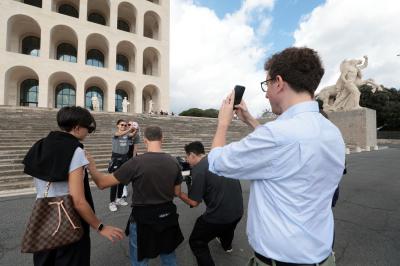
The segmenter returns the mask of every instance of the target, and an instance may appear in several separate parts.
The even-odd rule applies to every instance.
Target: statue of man
[[[153,102],[151,98],[149,101],[149,113],[152,114],[154,110],[153,109]]]
[[[361,77],[361,69],[366,67],[362,65],[363,61],[356,59],[352,59],[350,60],[344,60],[340,66],[341,74],[336,84],[336,87],[338,91],[334,105],[335,110],[351,110],[361,108],[359,104],[360,96],[361,94],[357,86],[356,82],[360,74]]]
[[[122,112],[127,113],[128,111],[128,106],[130,103],[127,99],[127,97],[124,97],[122,103]]]
[[[93,95],[91,99],[93,111],[100,111],[99,101],[96,95]]]
[[[383,90],[381,86],[375,83],[373,79],[363,80],[361,70],[366,68],[368,65],[368,57],[364,55],[363,59],[355,59],[345,60],[341,63],[340,68],[341,74],[335,85],[329,86],[321,90],[317,97],[323,101],[323,107],[324,111],[343,111],[361,108],[359,104],[361,94],[358,88],[363,85],[368,85],[372,87],[372,92]],[[336,98],[332,104],[331,100],[332,98]]]

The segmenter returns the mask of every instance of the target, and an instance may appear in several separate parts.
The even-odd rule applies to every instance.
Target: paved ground
[[[342,181],[339,201],[335,209],[336,239],[335,249],[337,261],[337,265],[361,266],[372,265],[400,265],[400,145],[394,145],[384,150],[349,155],[347,159],[348,165],[348,173]],[[32,264],[32,255],[20,254],[19,247],[22,233],[29,215],[33,200],[33,195],[0,198],[1,221],[0,226],[0,266],[16,265],[20,266]],[[106,266],[110,265],[121,266],[129,265],[127,239],[113,245],[92,231],[92,265]],[[234,252],[226,255],[216,241],[211,242],[210,246],[217,265],[228,266],[245,265],[248,258],[252,252],[248,244],[245,232],[245,218],[238,226],[233,245]],[[203,210],[203,206],[192,210],[177,200],[180,217],[180,223],[186,240],[177,250],[179,265],[188,266],[196,265],[188,245],[187,240],[196,218]],[[92,188],[97,213],[105,223],[113,224],[124,228],[130,209],[126,206],[116,213],[110,213],[107,208],[108,191],[100,191]],[[249,189],[248,183],[243,183],[244,196],[247,204]],[[153,260],[150,265],[159,265],[158,260]]]

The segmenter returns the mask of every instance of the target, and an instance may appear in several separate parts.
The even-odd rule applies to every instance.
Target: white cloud
[[[319,89],[332,84],[336,81],[339,75],[339,66],[341,61],[347,58],[362,58],[363,55],[368,55],[369,59],[369,66],[363,72],[364,78],[373,78],[376,82],[386,86],[400,88],[400,57],[396,56],[400,51],[400,22],[399,18],[400,10],[400,2],[393,0],[356,0],[352,1],[342,0],[329,0],[324,4],[314,9],[311,14],[304,16],[302,22],[299,26],[294,35],[295,39],[295,46],[307,46],[315,49],[321,54],[326,71]]]
[[[171,55],[170,59],[171,65],[171,111],[178,112],[193,107],[204,108],[214,108],[218,109],[222,100],[233,88],[236,83],[246,86],[244,98],[253,113],[259,113],[269,105],[260,88],[260,81],[265,80],[265,74],[262,68],[262,63],[266,58],[266,45],[261,42],[260,37],[256,33],[266,34],[271,24],[271,17],[260,16],[261,11],[273,8],[274,0],[247,0],[237,12],[226,15],[222,20],[210,9],[198,6],[192,0],[173,0],[171,4]],[[249,25],[259,25],[257,29]]]

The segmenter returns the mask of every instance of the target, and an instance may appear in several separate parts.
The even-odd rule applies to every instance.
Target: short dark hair
[[[122,122],[127,122],[123,119],[119,119],[118,121],[117,119],[116,125],[118,125]]]
[[[145,138],[150,141],[161,141],[162,139],[162,131],[160,127],[158,126],[149,126],[145,128],[144,135]]]
[[[186,154],[190,154],[191,152],[197,155],[205,154],[205,152],[203,144],[199,141],[195,141],[185,145],[184,147]]]
[[[274,55],[265,62],[264,69],[269,72],[270,78],[274,78],[279,74],[285,82],[286,81],[294,91],[299,92],[307,91],[313,98],[315,90],[316,90],[324,73],[324,69],[318,54],[315,50],[305,47],[298,48],[296,47],[290,47]]]
[[[59,127],[63,130],[69,132],[77,126],[85,127],[91,132],[90,133],[96,129],[96,122],[94,118],[88,110],[84,108],[77,106],[67,106],[60,109],[57,114],[57,122]]]

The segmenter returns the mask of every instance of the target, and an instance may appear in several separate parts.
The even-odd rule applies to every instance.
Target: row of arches
[[[110,0],[88,0],[87,13],[87,20],[94,23],[106,26],[110,26]],[[137,33],[136,29],[137,11],[135,5],[129,2],[124,1],[118,4],[117,29],[128,32]],[[154,11],[147,11],[144,15],[143,36],[154,39],[159,40],[161,39],[160,29],[161,19],[159,15]],[[52,4],[51,7],[53,12],[55,12],[72,17],[79,18],[80,14],[80,0],[52,0]],[[15,1],[42,8],[42,0],[17,0]],[[159,1],[153,0],[154,1],[147,0],[160,5]]]
[[[9,18],[7,25],[7,51],[25,54],[33,56],[40,56],[41,38],[41,29],[38,23],[32,18],[26,15],[19,14]],[[77,63],[78,59],[78,35],[71,27],[64,25],[56,25],[50,31],[50,48],[49,57],[53,59],[65,61],[73,63]],[[86,37],[86,43],[85,64],[92,66],[106,68],[109,66],[109,54],[110,46],[107,38],[97,33],[93,33]],[[124,40],[118,43],[115,57],[117,70],[132,72],[136,72],[136,57],[137,51],[135,45],[129,41]],[[155,47],[147,47],[143,52],[142,74],[149,75],[160,76],[160,53]]]
[[[125,97],[130,102],[128,112],[141,112],[146,113],[150,111],[150,107],[154,111],[159,109],[160,90],[157,86],[150,84],[138,90],[130,81],[120,81],[115,88],[109,88],[107,82],[100,77],[91,77],[86,80],[81,89],[85,92],[78,94],[77,89],[78,84],[73,76],[66,72],[55,72],[49,76],[47,86],[48,84],[47,93],[47,107],[58,108],[77,105],[78,95],[84,95],[83,105],[87,108],[93,110],[92,101],[92,97],[96,96],[99,102],[100,111],[109,111],[122,112],[122,102]],[[39,103],[39,96],[41,88],[39,77],[35,71],[30,68],[23,66],[11,67],[6,73],[5,78],[5,95],[6,105],[13,105],[37,107]],[[107,108],[107,100],[110,94],[114,92],[115,106],[114,111]],[[142,97],[142,106],[141,110],[137,110],[134,105],[135,101],[135,97]]]

